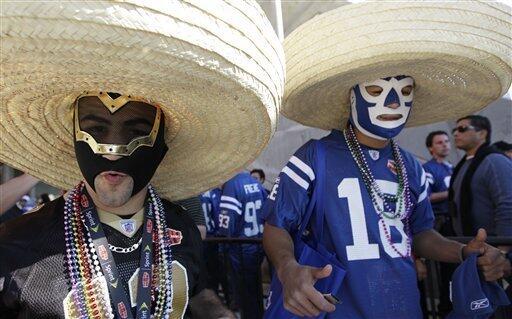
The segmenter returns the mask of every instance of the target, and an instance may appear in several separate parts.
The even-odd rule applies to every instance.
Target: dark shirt
[[[0,225],[0,318],[64,318],[63,301],[69,290],[65,277],[64,260],[64,220],[63,215],[64,200],[60,197],[36,211]],[[189,216],[181,207],[162,199],[166,213],[167,227],[181,232],[182,238],[181,243],[171,246],[173,266],[173,309],[178,318],[186,309],[177,305],[193,296],[204,288],[204,268],[202,264],[202,247],[201,240],[197,227]],[[124,260],[126,256],[114,253],[114,258],[125,282],[129,273],[136,267],[131,260]],[[122,235],[103,223],[108,240],[114,244],[121,244],[120,239]],[[131,246],[127,239],[124,247]],[[135,251],[140,252],[140,247]],[[139,253],[135,256],[139,259]]]
[[[461,194],[462,182],[472,160],[472,158],[469,158],[463,163],[458,174],[455,177],[453,182],[454,196],[454,201],[457,207],[461,207]],[[462,225],[461,219],[459,215],[455,215],[453,219],[453,226],[454,230],[457,235],[462,236],[464,233]]]
[[[201,201],[200,196],[195,196],[193,197],[177,201],[175,203],[183,207],[195,223],[197,225],[201,225],[205,226],[206,222],[203,210],[201,205]]]
[[[476,170],[471,180],[471,208],[469,213],[473,224],[473,231],[476,235],[477,228],[485,228],[489,236],[512,236],[512,161],[502,154],[490,154],[485,157]],[[453,182],[454,198],[454,202],[458,208],[462,207],[461,191],[463,179],[471,163],[475,159],[468,159],[461,167]],[[463,233],[460,218],[454,218],[454,229],[458,235],[470,235]],[[459,216],[467,212],[459,212]]]
[[[12,219],[16,218],[24,214],[23,210],[19,208],[18,207],[17,205],[13,205],[13,206],[2,214],[0,216],[0,224]]]

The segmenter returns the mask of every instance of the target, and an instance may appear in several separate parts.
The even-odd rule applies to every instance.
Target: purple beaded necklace
[[[72,289],[73,311],[78,318],[114,318],[109,304],[105,304],[106,300],[102,294],[108,294],[108,291],[100,291],[97,282],[103,275],[95,248],[88,229],[85,226],[84,220],[79,208],[80,195],[84,185],[83,181],[70,192],[65,202],[64,211],[64,228],[66,252],[64,259],[65,274],[69,285]],[[172,259],[169,236],[166,230],[165,213],[162,201],[153,188],[149,185],[149,201],[150,209],[154,211],[156,228],[154,226],[153,239],[155,246],[154,275],[155,283],[151,292],[155,306],[154,317],[159,318],[170,318],[173,292],[172,283]]]
[[[409,218],[412,211],[412,204],[408,178],[404,162],[401,153],[397,144],[391,139],[393,158],[396,164],[396,168],[398,181],[398,189],[396,195],[392,195],[383,193],[376,181],[370,169],[354,131],[350,124],[343,132],[346,141],[350,152],[359,169],[362,176],[363,182],[367,190],[379,219],[379,224],[383,229],[389,244],[397,254],[404,258],[410,257],[411,245],[410,223]],[[397,249],[392,241],[385,219],[398,219],[402,220],[407,237],[407,253],[404,255]],[[394,213],[390,208],[388,201],[396,203]]]

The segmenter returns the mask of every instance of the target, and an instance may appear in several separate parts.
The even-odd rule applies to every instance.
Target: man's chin
[[[123,193],[121,194],[118,192],[99,192],[97,193],[97,197],[104,206],[115,208],[120,207],[124,205],[130,200],[131,196],[131,189],[130,192]]]
[[[105,206],[114,208],[122,206],[128,202],[132,196],[133,188],[133,180],[129,177],[121,183],[117,184],[113,184],[106,181],[102,178],[95,178],[95,191],[97,199]]]

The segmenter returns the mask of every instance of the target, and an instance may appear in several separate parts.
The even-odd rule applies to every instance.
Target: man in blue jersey
[[[485,280],[495,280],[503,276],[505,259],[499,250],[485,244],[486,234],[482,228],[467,245],[446,239],[433,229],[434,217],[428,195],[428,182],[422,166],[411,154],[398,147],[393,140],[406,125],[415,126],[453,118],[477,111],[506,93],[511,84],[512,66],[501,39],[507,29],[496,22],[508,7],[473,1],[471,11],[480,13],[477,21],[467,13],[468,6],[447,2],[400,4],[384,1],[346,5],[315,17],[289,34],[284,42],[287,59],[287,77],[282,112],[286,117],[306,125],[331,130],[329,135],[317,141],[309,141],[295,152],[280,174],[263,209],[266,222],[263,239],[264,248],[276,270],[265,318],[290,318],[298,316],[344,319],[421,319],[422,315],[412,255],[445,262],[459,263],[471,252],[479,253],[478,263]],[[485,37],[479,37],[470,31],[487,24]],[[496,63],[475,57],[474,50],[480,50],[483,56],[497,58]]]
[[[233,238],[261,238],[263,231],[263,224],[261,216],[261,209],[265,201],[267,193],[259,182],[247,172],[241,172],[225,183],[222,190],[219,219],[219,234]],[[256,302],[258,294],[261,294],[261,286],[259,285],[260,267],[263,256],[263,251],[260,244],[232,244],[227,251],[230,257],[233,273],[236,283],[234,290],[244,318],[261,318],[263,309],[261,303]]]
[[[207,237],[213,237],[217,235],[218,227],[218,218],[220,211],[220,200],[222,192],[221,188],[215,188],[201,194],[200,197],[202,207],[205,219],[206,225]]]
[[[450,141],[447,133],[443,131],[434,131],[429,133],[426,139],[426,146],[433,158],[423,165],[429,185],[429,197],[436,220],[436,230],[440,230],[442,224],[446,223],[438,218],[442,216],[449,217],[448,206],[448,191],[450,183],[450,179],[453,171],[453,166],[446,160],[451,150]]]
[[[429,197],[434,214],[435,220],[434,229],[444,236],[455,236],[448,208],[448,191],[453,170],[453,166],[447,161],[451,148],[449,136],[445,131],[433,131],[428,134],[426,140],[426,147],[433,158],[423,165],[429,186]],[[445,263],[440,263],[440,301],[437,306],[438,312],[442,316],[447,314],[451,311],[452,307],[449,295],[449,284],[456,265]]]
[[[489,270],[485,277],[489,280],[496,280],[499,272],[494,272],[494,261],[501,258],[498,250],[485,244],[486,235],[484,230],[480,230],[476,238],[467,245],[446,239],[433,230],[434,218],[428,196],[428,183],[426,175],[418,161],[409,153],[398,147],[393,139],[405,126],[413,103],[414,81],[412,77],[400,75],[357,84],[350,91],[350,118],[345,131],[334,130],[320,141],[311,141],[302,146],[291,158],[280,174],[264,210],[266,223],[263,242],[266,252],[276,268],[278,277],[283,286],[284,306],[288,311],[301,316],[316,316],[324,312],[333,313],[331,318],[422,318],[412,253],[434,260],[457,263],[471,252],[486,252],[479,262]],[[295,254],[293,238],[302,222],[309,223],[304,234],[313,239],[315,249],[333,254],[346,272],[342,285],[330,291],[319,291],[313,286],[316,281],[330,276],[334,265],[328,264],[321,268],[299,265]],[[335,305],[327,301],[321,294],[336,292],[342,303]],[[309,219],[306,212],[313,197],[317,202]],[[321,187],[322,194],[314,194]]]

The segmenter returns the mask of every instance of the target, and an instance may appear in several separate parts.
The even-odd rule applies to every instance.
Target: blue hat
[[[472,254],[454,271],[452,278],[452,295],[453,311],[445,319],[481,319],[488,318],[494,313],[498,306],[510,305],[510,302],[504,290],[495,282],[488,282],[480,278],[477,269],[476,260],[477,262],[477,254]]]

